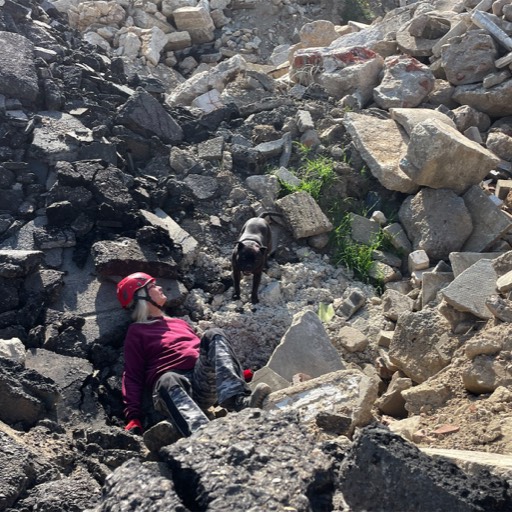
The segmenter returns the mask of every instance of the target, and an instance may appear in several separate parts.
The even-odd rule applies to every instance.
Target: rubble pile
[[[5,471],[0,479],[1,510],[113,510],[132,506],[135,492],[141,509],[212,510],[292,507],[296,510],[441,510],[442,506],[467,511],[510,510],[511,384],[512,150],[511,84],[512,14],[507,1],[441,1],[383,7],[373,21],[347,18],[347,5],[332,3],[214,1],[108,2],[0,0],[0,285],[0,457]],[[168,313],[188,319],[200,332],[215,325],[226,330],[244,367],[254,371],[253,383],[266,382],[274,389],[262,410],[218,415],[198,436],[153,444],[124,431],[120,390],[123,338],[130,319],[118,306],[114,287],[121,278],[134,271],[145,271],[159,279],[169,298]],[[243,223],[266,210],[281,213],[271,221],[276,243],[261,283],[259,304],[250,304],[250,280],[243,279],[241,300],[233,300],[230,254]],[[332,237],[338,228],[334,204],[350,215],[350,239],[368,245],[382,232],[387,249],[374,252],[369,282],[363,283],[337,258]],[[305,150],[310,158],[328,158],[335,176],[317,199],[304,190],[286,194],[284,189],[300,183],[295,171]],[[146,429],[160,421],[148,413]]]

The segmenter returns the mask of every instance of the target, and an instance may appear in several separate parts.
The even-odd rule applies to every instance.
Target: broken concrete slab
[[[460,251],[473,230],[472,217],[462,198],[450,189],[437,189],[424,187],[414,196],[407,197],[400,207],[398,215],[400,222],[412,243],[414,250],[424,250],[431,260],[440,260],[447,259],[450,253],[454,251]]]
[[[436,110],[421,108],[404,108],[394,107],[389,109],[391,118],[403,127],[409,136],[416,125],[421,123],[428,119],[436,119],[443,123],[444,123],[453,128],[456,128],[454,121],[447,115]]]
[[[479,318],[488,319],[493,316],[485,304],[488,297],[496,293],[496,288],[497,274],[493,267],[491,260],[483,259],[477,262],[459,275],[446,287],[441,291],[441,295],[446,302],[459,311],[468,312]]]
[[[403,55],[396,55],[390,56],[385,59],[381,82],[373,89],[373,97],[378,106],[386,110],[395,107],[413,108],[419,106],[428,96],[434,88],[435,82],[434,74],[430,68],[413,57],[408,52]]]
[[[182,259],[181,261],[187,265],[193,264],[197,256],[199,248],[199,245],[193,236],[188,233],[168,215],[162,210],[158,208],[153,212],[142,210],[140,212],[151,224],[163,227],[169,233],[169,237],[173,242],[175,244],[180,246],[182,251]]]
[[[338,352],[332,344],[319,317],[313,311],[305,311],[294,316],[291,325],[284,335],[281,341],[272,354],[266,366],[291,383],[294,374],[304,373],[314,378],[335,371],[344,369],[345,365]]]
[[[395,121],[378,118],[348,111],[344,116],[343,123],[351,137],[357,149],[368,166],[373,176],[378,179],[381,184],[388,189],[410,194],[417,192],[419,187],[408,175],[401,170],[399,165],[400,161],[407,151],[407,135]]]
[[[389,357],[391,362],[416,383],[421,383],[436,374],[449,364],[454,350],[457,348],[457,341],[451,337],[446,328],[446,322],[439,312],[434,309],[427,308],[420,311],[401,314],[397,321],[395,331],[389,347]]]
[[[137,240],[129,238],[126,238],[113,241],[106,240],[98,242],[92,245],[91,252],[93,258],[96,272],[103,276],[119,275],[124,276],[137,271],[146,272],[156,277],[175,278],[178,276],[178,265],[171,255],[162,256],[149,246],[141,245]]]
[[[2,49],[0,56],[0,94],[11,96],[14,90],[16,97],[23,101],[31,102],[36,100],[39,93],[38,77],[34,61],[34,45],[29,39],[20,34],[8,31],[0,31],[0,45]]]
[[[98,426],[104,424],[106,418],[103,410],[91,396],[92,390],[86,383],[91,378],[93,371],[93,366],[88,360],[76,357],[67,356],[43,349],[32,349],[27,352],[26,367],[31,368],[54,381],[61,391],[61,399],[56,405],[59,422],[70,423],[80,423],[84,414],[88,414],[93,424],[97,422]]]
[[[306,192],[295,192],[284,197],[275,202],[284,215],[296,239],[306,238],[331,231],[334,228],[332,224],[311,195]]]
[[[512,217],[506,214],[500,207],[496,205],[480,187],[476,185],[472,187],[462,196],[465,204],[470,213],[473,224],[473,230],[462,248],[462,252],[483,252],[487,250],[497,241],[512,228]]]
[[[491,478],[496,484],[496,492],[489,493],[488,485],[482,485],[482,476],[469,476],[454,464],[445,460],[431,458],[414,445],[396,434],[391,433],[386,427],[376,425],[363,428],[356,435],[352,446],[341,466],[340,490],[351,510],[413,510],[417,511],[450,510],[462,512],[469,512],[475,510],[506,510],[510,505],[510,497],[501,492],[501,480],[497,477]],[[399,490],[395,485],[392,489],[387,483],[396,479],[402,483]],[[423,471],[418,471],[418,467],[429,467]]]
[[[454,280],[454,273],[450,272],[425,272],[422,276],[421,299],[422,307],[436,299],[438,292],[444,288]]]
[[[271,394],[264,406],[265,411],[274,409],[300,411],[302,420],[306,424],[318,424],[324,421],[327,429],[348,436],[352,434],[355,428],[365,426],[374,419],[371,411],[373,403],[377,396],[377,381],[369,377],[359,370],[341,370],[312,379],[276,392]]]
[[[44,111],[37,113],[42,120],[34,127],[32,144],[29,149],[29,154],[32,159],[38,160],[53,165],[60,161],[73,161],[78,159],[80,148],[83,142],[80,138],[71,137],[67,134],[83,134],[92,142],[92,134],[91,130],[75,117],[66,113],[50,111]]]
[[[420,447],[420,450],[435,459],[441,459],[451,461],[466,472],[473,475],[477,476],[482,469],[486,469],[493,474],[505,479],[512,485],[512,455],[490,453],[487,452],[438,448],[432,447]]]
[[[468,188],[484,179],[487,174],[498,165],[500,159],[490,151],[475,142],[471,141],[456,129],[436,119],[428,119],[415,126],[411,132],[409,142],[406,153],[400,164],[402,170],[415,184],[436,189],[450,189],[459,194],[464,193]]]
[[[372,220],[354,213],[349,214],[351,233],[351,237],[355,242],[367,245],[371,245],[375,243],[380,232],[380,225]]]
[[[504,253],[502,252],[452,252],[449,256],[449,260],[453,271],[454,277],[456,277],[480,260],[483,259],[495,260]]]
[[[462,105],[467,105],[492,117],[502,117],[512,115],[512,104],[508,101],[512,94],[512,80],[510,79],[489,89],[485,87],[480,83],[457,86],[452,96],[455,101]]]

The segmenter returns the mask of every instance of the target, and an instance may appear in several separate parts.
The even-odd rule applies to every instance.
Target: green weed
[[[290,171],[302,181],[297,187],[280,181],[282,189],[282,195],[287,195],[294,192],[301,191],[308,192],[315,200],[319,199],[323,187],[329,184],[335,178],[334,163],[332,159],[321,155],[314,155],[312,150],[308,146],[299,143],[295,143],[300,156],[299,168]]]
[[[346,197],[331,201],[329,205],[324,205],[328,212],[328,217],[335,227],[331,234],[331,245],[333,256],[333,260],[336,265],[342,265],[354,272],[354,277],[365,283],[374,285],[378,290],[382,290],[383,284],[383,279],[375,273],[375,262],[373,258],[374,250],[392,249],[384,231],[380,229],[370,244],[363,244],[354,241],[351,236],[351,214],[356,213],[366,218],[370,210],[374,208],[376,204],[370,207],[353,198]],[[299,191],[306,191],[318,202],[325,187],[334,181],[336,177],[333,159],[322,155],[318,155],[309,147],[296,141],[294,145],[298,156],[298,164],[296,169],[289,169],[300,181],[299,185],[295,186],[280,180],[281,188],[281,197]],[[319,312],[327,318],[329,314],[328,310],[321,307]],[[369,171],[364,165],[360,172],[364,177]],[[351,161],[346,151],[343,156],[347,163]]]
[[[381,248],[384,240],[384,234],[381,229],[369,245],[356,242],[351,238],[351,212],[345,214],[342,220],[333,231],[334,258],[335,264],[339,265],[341,264],[353,271],[356,278],[365,283],[379,284],[380,278],[371,277],[371,272],[374,262],[372,255],[374,251]]]

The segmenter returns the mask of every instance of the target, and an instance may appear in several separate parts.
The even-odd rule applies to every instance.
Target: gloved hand
[[[129,422],[125,427],[125,431],[138,435],[142,435],[143,431],[142,425],[139,419],[133,419],[129,421]]]

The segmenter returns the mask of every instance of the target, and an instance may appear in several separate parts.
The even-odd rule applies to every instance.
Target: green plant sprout
[[[381,229],[368,245],[354,241],[351,236],[351,214],[347,213],[333,231],[334,243],[334,260],[337,265],[341,264],[353,271],[356,278],[365,283],[371,283],[381,285],[379,278],[372,278],[371,271],[374,265],[373,252],[380,249],[383,245],[384,239],[384,233]]]
[[[299,167],[294,171],[290,171],[301,180],[300,184],[296,186],[288,184],[279,179],[282,190],[282,195],[287,195],[294,192],[301,191],[309,193],[315,200],[319,199],[323,187],[333,180],[335,176],[334,163],[332,159],[324,156],[312,156],[313,152],[311,148],[301,143],[296,142],[293,144],[297,147],[301,160]]]
[[[349,205],[352,198],[343,198],[340,203],[336,201],[328,207],[330,220],[335,227],[331,234],[331,244],[333,251],[333,260],[336,265],[343,265],[354,273],[355,278],[367,284],[372,284],[379,290],[383,289],[383,276],[376,275],[375,262],[373,256],[375,250],[393,250],[384,230],[380,229],[369,244],[358,243],[351,238],[351,213],[354,212],[366,217],[368,213],[376,205],[363,207],[356,204]],[[299,142],[293,142],[299,157],[299,165],[297,169],[289,169],[301,182],[297,185],[293,185],[279,178],[281,189],[281,197],[299,191],[308,192],[317,202],[320,198],[323,188],[335,179],[334,161],[330,158],[322,155],[316,155],[313,149]],[[330,313],[329,305],[320,304],[318,313],[323,322],[328,320]],[[348,164],[350,160],[348,152],[344,152],[343,158]],[[368,172],[367,167],[363,166],[360,172],[364,177]]]

